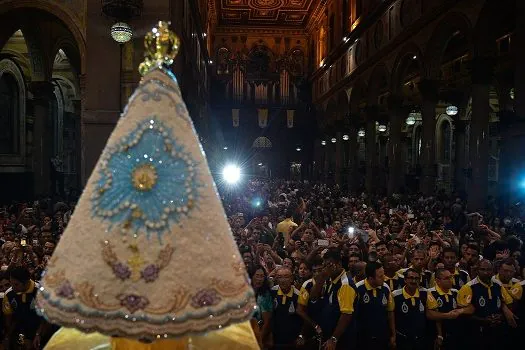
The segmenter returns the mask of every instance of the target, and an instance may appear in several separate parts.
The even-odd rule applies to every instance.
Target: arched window
[[[19,142],[18,143],[19,129],[18,117],[19,111],[19,99],[18,88],[16,80],[10,73],[3,73],[0,78],[0,154],[13,154],[18,152]]]
[[[444,163],[449,163],[451,160],[451,137],[452,139],[451,128],[450,123],[447,121],[443,121],[441,125],[441,160]]]
[[[25,120],[26,116],[26,93],[24,77],[20,69],[13,60],[7,59],[0,60],[0,96],[0,162],[7,164],[24,164],[26,136]]]
[[[255,139],[252,145],[253,148],[271,148],[272,146],[272,144],[270,140],[266,137],[265,137],[262,136]]]

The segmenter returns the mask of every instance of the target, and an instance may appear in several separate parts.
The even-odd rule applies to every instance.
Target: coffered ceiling
[[[219,25],[229,26],[227,25],[269,26],[273,26],[295,28],[300,28],[305,27],[309,17],[319,2],[319,0],[215,0],[218,21]]]

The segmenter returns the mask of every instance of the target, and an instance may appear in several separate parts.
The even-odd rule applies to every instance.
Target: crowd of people
[[[520,332],[525,330],[525,305],[523,295],[525,264],[522,258],[522,212],[519,206],[504,211],[491,204],[485,213],[469,213],[462,198],[441,193],[433,197],[401,194],[387,197],[363,194],[352,196],[334,186],[301,182],[251,180],[232,191],[224,191],[222,198],[229,221],[257,298],[257,308],[251,321],[261,349],[458,349],[462,348],[491,349],[502,346],[525,345]],[[56,329],[37,315],[33,307],[39,280],[71,215],[75,203],[46,200],[29,203],[13,203],[0,207],[0,240],[1,248],[0,295],[2,299],[1,336],[4,349],[41,349]]]
[[[0,243],[1,247],[0,266],[0,296],[2,305],[0,327],[0,349],[41,349],[57,328],[49,324],[36,314],[35,307],[35,299],[38,289],[38,283],[52,255],[56,245],[68,222],[75,204],[46,199],[41,201],[12,203],[0,206]]]
[[[523,291],[525,273],[521,238],[523,233],[520,205],[504,211],[490,201],[486,213],[468,212],[464,201],[457,196],[440,193],[433,197],[397,194],[388,198],[363,194],[356,196],[347,195],[336,186],[304,183],[250,181],[247,185],[225,195],[225,207],[234,234],[257,296],[258,308],[252,323],[262,349],[460,349],[493,349],[499,347],[524,345],[520,331],[525,330],[525,307]]]

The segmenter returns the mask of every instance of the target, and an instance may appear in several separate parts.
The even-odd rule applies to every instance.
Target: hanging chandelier
[[[132,29],[127,23],[123,22],[117,22],[111,27],[110,32],[112,38],[117,42],[121,44],[125,43],[131,40],[133,36],[133,31]]]
[[[103,14],[115,20],[117,22],[110,28],[110,34],[113,39],[120,44],[126,43],[133,38],[133,31],[128,22],[130,20],[141,15],[143,7],[143,0],[102,0],[102,10]]]

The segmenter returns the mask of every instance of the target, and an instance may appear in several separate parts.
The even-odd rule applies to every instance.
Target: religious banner
[[[239,109],[232,109],[232,113],[233,127],[239,127]]]
[[[266,128],[268,123],[268,109],[258,109],[258,115],[259,127],[262,128]]]
[[[289,128],[293,128],[294,124],[294,116],[295,110],[287,110],[287,127]]]

